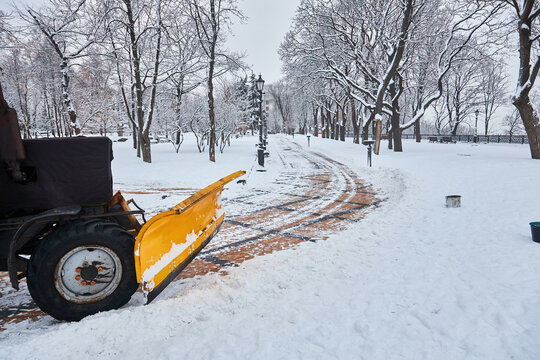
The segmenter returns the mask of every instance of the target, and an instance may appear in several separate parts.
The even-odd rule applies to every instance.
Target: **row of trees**
[[[214,162],[216,145],[221,148],[236,128],[238,120],[242,118],[235,92],[236,83],[230,81],[225,74],[246,72],[240,55],[227,51],[224,44],[232,22],[244,17],[232,0],[50,0],[41,9],[19,8],[13,14],[0,16],[2,54],[0,65],[9,101],[18,111],[24,136],[32,137],[44,132],[56,136],[75,135],[92,126],[97,126],[101,132],[131,130],[134,147],[145,162],[151,162],[151,133],[165,135],[178,150],[183,140],[183,131],[193,131],[199,137],[199,149],[204,151],[207,145],[210,160]]]
[[[401,133],[411,127],[419,138],[422,127],[441,133],[457,134],[460,128],[479,108],[486,135],[499,107],[508,102],[506,73],[508,66],[503,60],[509,53],[509,48],[519,52],[520,62],[518,89],[512,101],[519,113],[529,138],[533,158],[540,158],[540,123],[530,99],[530,94],[540,67],[538,52],[540,6],[533,0],[451,1],[437,0],[343,0],[336,1],[302,0],[291,28],[279,50],[286,73],[285,83],[290,92],[303,94],[296,102],[303,102],[313,120],[315,136],[321,128],[322,136],[344,140],[345,128],[350,121],[354,132],[354,143],[367,138],[377,120],[381,120],[389,134],[389,147],[402,152]],[[427,111],[435,120],[430,124],[422,123]],[[510,46],[516,37],[516,27],[519,34],[519,48]]]

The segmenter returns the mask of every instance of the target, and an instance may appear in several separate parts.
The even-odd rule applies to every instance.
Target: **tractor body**
[[[9,271],[12,286],[18,289],[18,280],[26,276],[29,259],[38,244],[49,233],[60,225],[82,220],[99,219],[116,223],[135,236],[141,227],[133,215],[144,214],[143,210],[132,211],[120,194],[113,196],[111,162],[113,158],[111,139],[104,137],[75,137],[28,140],[22,141],[25,152],[25,159],[19,162],[19,170],[24,176],[24,180],[14,180],[6,166],[0,166],[0,271]]]

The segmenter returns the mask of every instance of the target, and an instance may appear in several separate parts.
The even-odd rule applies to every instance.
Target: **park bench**
[[[433,142],[438,142],[438,137],[434,136],[430,136],[428,139],[430,143]]]
[[[455,140],[454,142],[451,136],[444,136],[442,137],[440,142],[443,143],[456,143]]]

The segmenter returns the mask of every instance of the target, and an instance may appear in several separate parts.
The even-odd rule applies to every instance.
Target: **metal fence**
[[[498,143],[521,144],[527,144],[529,143],[528,139],[526,135],[516,135],[512,136],[508,135],[478,135],[477,137],[479,143]],[[422,140],[429,140],[429,138],[437,138],[440,142],[443,137],[446,138],[452,137],[452,141],[463,142],[474,142],[475,135],[454,135],[456,136],[448,135],[421,135]],[[413,134],[402,134],[402,139],[414,139],[417,137]]]
[[[506,135],[478,135],[478,143],[497,143],[520,144],[527,144],[529,143],[528,139],[526,135],[512,135],[514,136]],[[467,142],[474,143],[474,135],[432,135],[426,134],[421,136],[422,140],[429,141],[429,138],[437,138],[440,143],[443,137],[446,138],[452,137],[452,141],[461,142]],[[402,134],[402,139],[416,139],[416,136],[413,134]],[[353,137],[354,135],[352,131],[348,131],[346,134],[347,137]],[[386,133],[382,135],[383,140],[387,140],[388,136]]]

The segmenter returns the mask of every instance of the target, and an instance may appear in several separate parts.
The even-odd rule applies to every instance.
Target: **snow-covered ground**
[[[293,140],[308,152],[315,151],[347,165],[376,187],[385,201],[362,221],[324,241],[303,243],[295,248],[256,258],[221,273],[173,283],[163,295],[148,306],[130,305],[122,309],[92,316],[77,323],[57,323],[51,320],[10,324],[0,335],[0,359],[117,358],[148,359],[469,359],[538,359],[540,355],[540,244],[532,243],[528,222],[540,220],[540,161],[530,160],[528,146],[493,144],[437,144],[405,142],[405,152],[400,154],[382,149],[382,155],[374,157],[374,168],[366,168],[365,146],[313,138],[308,149],[305,137],[271,136],[272,151],[267,173],[250,172],[248,188],[263,187],[278,174],[277,145]],[[239,168],[250,171],[255,161],[255,137],[238,139],[213,165],[187,143],[178,156],[168,144],[153,147],[154,163],[146,166],[133,157],[129,144],[115,144],[115,186],[134,189],[149,187],[181,187],[198,188]],[[444,197],[451,194],[462,195],[463,208],[445,209]],[[246,190],[235,184],[228,191],[235,193]]]

